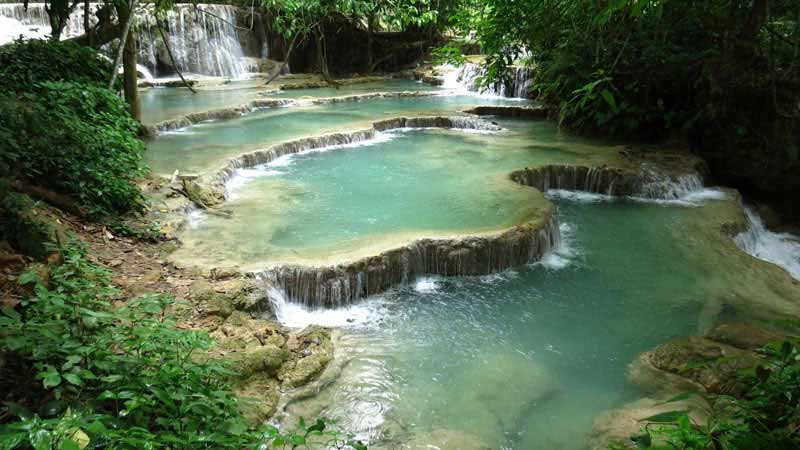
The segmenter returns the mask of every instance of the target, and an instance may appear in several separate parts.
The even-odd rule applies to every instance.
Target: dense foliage
[[[764,349],[765,362],[740,376],[744,391],[741,395],[708,397],[704,399],[708,406],[706,413],[707,419],[704,423],[693,422],[687,410],[676,410],[663,413],[643,420],[652,423],[636,440],[641,448],[651,448],[665,450],[787,450],[800,448],[800,349],[795,342],[786,341],[771,344]],[[669,402],[687,399],[692,394],[684,394],[673,398]]]
[[[122,100],[111,91],[97,86],[67,82],[40,82],[33,85],[25,92],[0,94],[0,136],[4,149],[0,156],[0,165],[11,171],[8,175],[75,197],[80,205],[96,216],[140,210],[144,201],[135,180],[143,174],[142,156],[143,144],[137,137],[138,124],[130,117]]]
[[[357,442],[349,442],[337,433],[328,431],[323,420],[303,427],[296,433],[282,434],[272,426],[249,427],[239,410],[228,380],[231,372],[223,361],[201,357],[212,343],[206,332],[177,329],[174,320],[166,311],[171,300],[160,296],[147,296],[129,301],[116,309],[112,303],[120,294],[110,286],[110,272],[88,262],[79,249],[70,246],[63,253],[64,263],[48,273],[42,268],[24,273],[18,280],[32,291],[16,309],[4,308],[0,314],[0,370],[0,387],[17,397],[7,410],[17,419],[0,427],[0,448],[68,449],[87,448],[142,449],[172,448],[195,449],[231,449],[254,448],[262,444],[275,448],[301,448],[308,441],[329,443],[336,447],[365,448]]]
[[[455,20],[466,29],[476,31],[485,51],[491,56],[488,62],[490,76],[503,76],[505,66],[520,56],[529,55],[537,75],[536,94],[558,107],[563,123],[579,128],[601,128],[613,133],[635,133],[656,136],[731,114],[722,98],[734,92],[747,94],[747,101],[779,109],[797,98],[779,85],[798,80],[797,51],[798,3],[785,1],[716,0],[700,2],[690,0],[668,1],[643,1],[621,0],[611,2],[543,0],[497,0],[488,2],[471,2]]]
[[[95,50],[77,44],[70,41],[54,42],[42,40],[24,40],[0,46],[0,92],[16,92],[30,90],[37,82],[54,81],[66,81],[90,85],[105,86],[111,78],[112,62],[99,56]]]

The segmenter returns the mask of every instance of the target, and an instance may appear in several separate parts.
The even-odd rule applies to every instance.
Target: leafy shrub
[[[342,448],[347,442],[337,433],[328,431],[323,419],[292,433],[283,434],[274,427],[264,425],[256,429],[248,427],[237,406],[237,401],[227,380],[231,372],[223,361],[198,357],[213,344],[206,332],[177,329],[174,320],[165,310],[172,301],[162,296],[147,296],[127,302],[124,307],[116,309],[110,304],[119,294],[110,285],[110,272],[88,262],[76,247],[68,247],[64,252],[64,263],[52,271],[47,281],[37,272],[27,272],[20,277],[20,283],[34,286],[34,294],[15,309],[4,309],[0,315],[0,352],[18,366],[0,379],[5,391],[18,396],[7,412],[17,419],[0,427],[0,448],[70,449],[85,448],[144,449],[172,448],[191,449],[232,449],[255,448],[262,444],[275,448],[300,448],[308,441],[327,442]],[[346,444],[357,449],[366,448],[357,442]]]
[[[0,142],[6,147],[0,155],[0,168],[4,167],[8,175],[24,179],[31,183],[76,197],[78,202],[96,216],[141,210],[145,201],[134,180],[144,174],[142,162],[143,143],[136,137],[138,125],[127,112],[124,102],[111,91],[97,86],[65,82],[42,82],[31,86],[31,91],[0,96]]]
[[[107,84],[112,75],[112,63],[98,54],[96,50],[68,41],[57,42],[42,40],[19,40],[0,47],[0,91],[21,91],[28,90],[36,83],[46,81],[65,81],[103,86]]]
[[[800,448],[800,358],[800,349],[795,342],[786,341],[770,344],[764,350],[766,362],[741,374],[740,378],[746,387],[744,394],[736,397],[726,395],[705,397],[705,403],[709,405],[706,412],[708,419],[706,424],[694,423],[686,410],[670,411],[642,420],[662,425],[649,429],[637,439],[640,448],[656,448],[664,450],[776,450]],[[682,394],[669,401],[684,400],[692,394]],[[654,442],[665,442],[654,447]]]

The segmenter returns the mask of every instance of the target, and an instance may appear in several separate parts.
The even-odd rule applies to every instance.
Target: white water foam
[[[744,208],[750,225],[748,230],[736,236],[734,240],[743,251],[755,257],[775,264],[783,268],[794,278],[800,280],[800,237],[789,233],[776,233],[768,230],[759,216],[749,208]]]
[[[680,191],[679,195],[660,198],[649,195],[646,196],[642,195],[623,197],[617,197],[605,194],[601,194],[583,191],[577,191],[557,189],[546,190],[545,195],[548,199],[555,200],[563,200],[582,203],[590,203],[616,201],[622,198],[638,202],[646,203],[650,203],[668,206],[696,207],[701,206],[707,201],[712,200],[720,200],[725,198],[726,194],[723,190],[716,188],[706,188],[702,187],[697,190],[691,191]],[[677,191],[669,191],[673,193]]]
[[[317,308],[311,308],[288,301],[283,291],[270,286],[267,290],[269,299],[278,322],[288,327],[295,328],[303,328],[310,325],[316,325],[330,327],[361,327],[370,325],[378,322],[386,315],[385,300],[380,297],[374,297],[360,303],[334,309],[321,307]]]
[[[582,203],[590,203],[612,201],[616,200],[616,197],[610,195],[593,193],[584,191],[578,191],[558,189],[550,189],[545,192],[545,196],[549,199],[555,199],[564,200]]]
[[[439,289],[439,285],[440,277],[421,277],[416,280],[414,286],[414,290],[419,293],[431,293],[435,292]]]
[[[561,239],[559,245],[555,248],[545,254],[540,260],[533,264],[535,266],[541,266],[549,270],[560,270],[565,268],[573,262],[578,254],[575,241],[575,225],[568,223],[560,223],[559,228]]]

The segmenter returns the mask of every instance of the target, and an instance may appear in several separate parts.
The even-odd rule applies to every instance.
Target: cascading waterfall
[[[178,4],[167,15],[167,39],[179,70],[188,73],[235,78],[245,75],[246,69],[243,52],[235,25],[236,21],[236,8],[230,5],[210,4]],[[27,11],[22,3],[0,3],[0,45],[22,36],[26,38],[44,38],[50,34],[50,25],[43,3],[29,3]],[[145,78],[165,75],[163,67],[171,68],[171,62],[156,26],[156,21],[150,7],[139,18],[137,40],[138,58],[143,66],[138,70]],[[75,9],[62,33],[63,40],[84,34],[83,18],[84,5],[80,4]],[[95,12],[103,5],[99,3],[90,3],[90,23],[96,23]]]
[[[236,8],[230,5],[202,4],[196,8],[192,5],[178,5],[176,9],[170,10],[167,15],[167,39],[179,70],[184,72],[236,78],[242,76],[246,71],[244,56],[235,25],[236,21]],[[158,71],[159,62],[169,62],[169,57],[158,31],[155,17],[151,14],[146,14],[140,22],[140,30],[137,44],[140,58]]]
[[[775,264],[783,268],[794,278],[800,280],[800,237],[787,233],[776,233],[768,230],[759,216],[749,208],[744,208],[748,221],[748,230],[737,235],[734,240],[740,249],[755,257]]]
[[[533,79],[533,71],[529,68],[517,66],[512,66],[508,69],[511,70],[510,84],[504,83],[500,83],[489,86],[480,86],[480,81],[485,73],[484,69],[478,64],[470,63],[465,63],[455,69],[445,76],[445,80],[442,86],[448,89],[461,90],[505,97],[526,98],[530,98],[530,90]]]

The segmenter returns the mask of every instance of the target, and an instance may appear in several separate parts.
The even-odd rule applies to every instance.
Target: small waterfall
[[[514,66],[508,67],[511,72],[510,83],[497,83],[493,85],[482,87],[480,83],[485,73],[484,69],[480,65],[472,63],[464,63],[460,67],[455,68],[446,75],[442,87],[458,91],[466,91],[512,98],[530,98],[530,90],[533,80],[533,70],[525,67]]]
[[[749,208],[744,207],[748,221],[749,229],[737,235],[734,239],[737,245],[745,252],[755,257],[775,264],[783,268],[794,278],[800,280],[800,237],[787,233],[776,233],[768,230],[759,216]]]
[[[317,267],[291,266],[281,266],[273,268],[262,274],[274,285],[280,288],[290,301],[311,308],[325,306],[339,307],[349,305],[354,301],[384,292],[394,286],[415,281],[418,277],[427,275],[462,276],[489,275],[517,266],[537,261],[553,249],[558,247],[560,242],[560,228],[554,215],[542,224],[524,224],[497,235],[451,239],[421,239],[401,248],[387,251],[379,255],[335,266]]]
[[[653,171],[648,171],[647,177],[651,180],[642,184],[640,191],[638,195],[648,199],[675,200],[683,199],[692,194],[702,190],[704,187],[703,178],[698,174],[687,174],[674,177],[665,176]]]
[[[518,183],[536,188],[543,192],[550,190],[558,190],[581,191],[606,195],[625,196],[637,194],[640,190],[641,181],[636,173],[609,167],[594,167],[570,165],[550,165],[538,168],[516,171],[511,174],[511,179]]]
[[[246,64],[236,28],[236,8],[230,5],[214,4],[179,4],[167,14],[167,39],[179,70],[188,73],[235,78],[243,76],[246,71]],[[50,34],[50,25],[43,3],[30,3],[26,12],[23,3],[0,3],[0,45],[22,36],[26,38],[44,38]],[[142,75],[151,79],[157,76],[171,75],[171,62],[156,26],[156,21],[151,6],[147,6],[144,13],[138,16],[137,45],[139,61],[148,71],[139,70]],[[72,14],[62,34],[63,40],[84,34],[83,19],[84,6],[80,3]],[[102,3],[90,3],[90,20],[92,24],[96,23],[95,11],[102,7]]]

